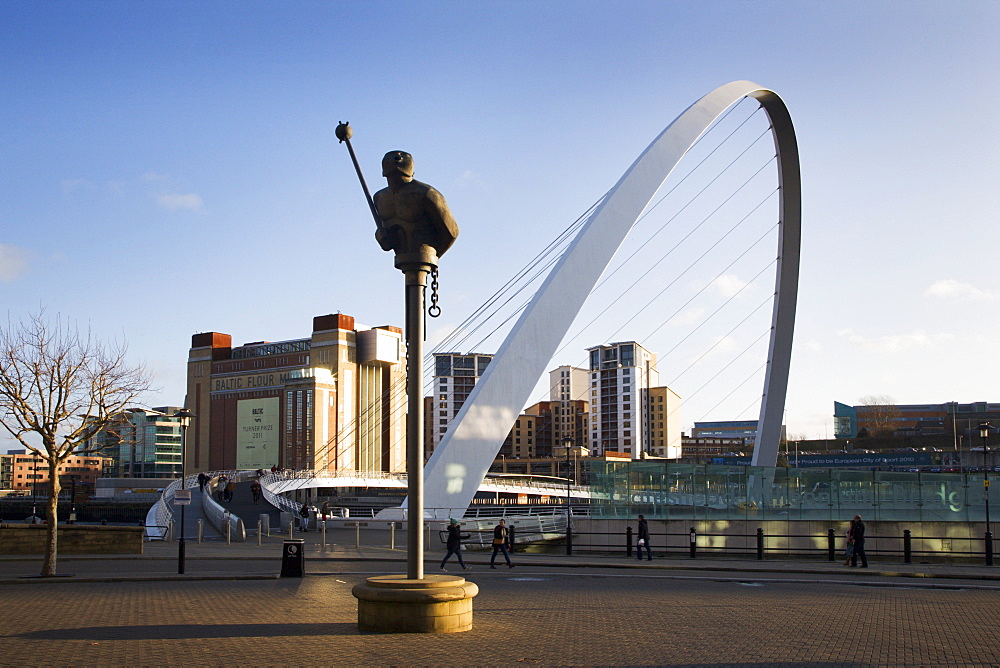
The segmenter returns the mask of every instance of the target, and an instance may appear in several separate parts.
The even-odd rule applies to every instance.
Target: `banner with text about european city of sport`
[[[237,406],[237,468],[242,470],[255,469],[268,469],[278,462],[279,428],[279,398],[272,398],[239,400]]]

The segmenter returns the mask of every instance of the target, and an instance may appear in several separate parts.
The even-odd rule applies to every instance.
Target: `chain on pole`
[[[438,269],[434,268],[431,272],[431,287],[430,306],[428,309],[428,315],[435,318],[440,316],[441,312],[441,308],[438,304],[438,290],[439,286],[438,279]]]

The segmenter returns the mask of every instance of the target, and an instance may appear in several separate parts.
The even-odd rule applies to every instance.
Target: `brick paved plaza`
[[[0,664],[7,666],[52,665],[493,665],[505,664],[592,665],[740,664],[859,665],[994,665],[1000,655],[1000,593],[995,582],[947,582],[945,587],[927,588],[924,582],[870,578],[853,582],[809,576],[781,583],[771,575],[746,572],[712,573],[578,567],[570,569],[523,563],[514,570],[491,571],[478,564],[470,577],[482,590],[475,602],[475,630],[455,635],[383,635],[358,633],[352,585],[372,573],[394,572],[391,564],[347,562],[327,564],[327,572],[298,579],[117,581],[88,583],[40,581],[0,585],[0,599],[6,612],[0,625]]]

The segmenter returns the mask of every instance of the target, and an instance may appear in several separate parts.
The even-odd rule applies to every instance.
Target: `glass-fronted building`
[[[642,513],[649,519],[720,520],[807,520],[842,521],[860,513],[866,520],[903,521],[983,521],[986,515],[983,473],[941,473],[822,468],[799,468],[689,465],[652,461],[614,462],[587,460],[593,493],[589,516],[596,518],[633,518]],[[990,504],[995,506],[1000,497],[1000,492],[990,491]]]
[[[175,415],[182,408],[170,406],[149,409],[137,408],[129,409],[107,429],[99,433],[91,440],[92,444],[102,448],[101,454],[112,459],[111,474],[115,477],[144,478],[177,478],[181,473],[182,438],[180,420]]]

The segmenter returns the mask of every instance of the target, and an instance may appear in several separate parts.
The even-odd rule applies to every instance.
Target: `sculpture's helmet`
[[[408,178],[412,178],[414,172],[412,155],[403,151],[391,151],[384,155],[382,162],[382,175],[386,177],[393,173],[397,172]]]

